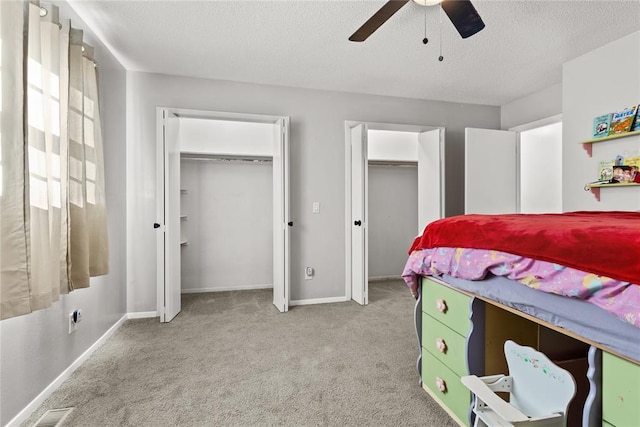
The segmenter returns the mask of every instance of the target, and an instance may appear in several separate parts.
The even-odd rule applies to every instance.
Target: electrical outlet
[[[314,269],[311,267],[306,267],[305,270],[305,280],[311,280],[313,277],[314,273]]]
[[[79,322],[82,320],[82,310],[78,309],[70,313],[69,314],[69,326],[68,333],[71,334],[77,330]]]
[[[77,324],[74,320],[73,315],[74,317],[74,313],[73,312],[69,314],[69,318],[68,333],[71,334],[77,330]]]
[[[304,270],[304,280],[309,280],[313,279],[313,273],[314,275],[313,267],[306,267]]]

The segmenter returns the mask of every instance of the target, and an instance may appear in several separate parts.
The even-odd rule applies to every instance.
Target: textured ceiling
[[[68,0],[72,7],[103,40],[125,67],[131,70],[237,81],[490,105],[501,105],[561,82],[562,63],[640,29],[640,0],[580,1],[523,1],[473,0],[474,5],[487,26],[484,30],[466,40],[462,40],[445,14],[439,27],[440,7],[422,7],[411,1],[363,43],[348,42],[348,37],[386,2],[382,1],[290,1],[114,1]],[[438,62],[441,27],[443,62]],[[425,22],[429,43],[424,46]]]

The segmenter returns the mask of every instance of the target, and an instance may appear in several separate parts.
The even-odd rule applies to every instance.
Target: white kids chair
[[[461,377],[461,382],[476,396],[473,411],[476,415],[474,427],[515,426],[552,426],[565,427],[567,420],[567,409],[576,391],[575,381],[570,373],[554,364],[543,354],[530,347],[521,346],[509,340],[504,343],[504,350],[510,375],[495,375],[483,377],[473,375]],[[494,392],[507,392],[510,396],[509,402],[505,401]]]

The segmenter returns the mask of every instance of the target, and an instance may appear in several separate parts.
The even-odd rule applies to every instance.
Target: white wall
[[[513,101],[501,107],[501,129],[506,130],[525,124],[557,115],[562,113],[563,108],[562,99],[562,82],[550,87]]]
[[[418,171],[417,166],[368,165],[368,199],[369,209],[368,232],[369,240],[368,244],[369,252],[369,278],[395,276],[399,277],[402,273],[407,259],[408,251],[417,233],[416,225],[418,221]]]
[[[562,213],[562,122],[552,124],[521,132],[520,141],[520,213]]]
[[[190,118],[180,118],[180,128],[179,132],[180,148],[182,152],[218,154],[229,154],[245,156],[273,156],[273,150],[274,124],[244,122],[224,120],[214,120]]]
[[[107,214],[110,257],[110,271],[108,275],[92,279],[90,288],[77,290],[62,297],[49,308],[26,315],[0,321],[0,425],[5,425],[23,409],[124,315],[126,308],[126,250],[125,239],[126,227],[125,172],[123,167],[125,160],[125,73],[123,68],[96,38],[65,2],[54,2],[59,5],[61,19],[71,18],[73,27],[84,29],[85,39],[95,47],[96,60],[100,65],[100,87],[104,142]],[[83,320],[74,334],[68,335],[68,313],[77,308],[83,309]]]
[[[418,138],[416,132],[407,132],[380,130],[368,130],[367,135],[367,154],[368,160],[384,160],[407,161],[418,162]]]
[[[181,188],[186,189],[186,193],[181,195],[181,213],[188,216],[181,221],[182,231],[189,244],[181,248],[182,261],[181,276],[183,292],[196,292],[272,286],[273,279],[272,162],[226,162],[207,160],[183,160],[181,162]]]
[[[599,203],[592,194],[583,190],[584,184],[596,180],[598,161],[614,159],[617,154],[627,154],[640,153],[640,136],[636,136],[593,144],[593,156],[589,157],[579,142],[592,138],[593,118],[602,114],[616,111],[640,102],[640,31],[630,35],[563,64],[563,207],[564,211],[587,210],[640,210],[640,188],[634,187],[602,188],[600,192],[601,198]]]
[[[155,189],[156,185],[155,150],[156,136],[155,111],[158,106],[291,117],[291,214],[294,225],[291,235],[291,300],[342,297],[345,291],[344,274],[345,255],[344,180],[344,120],[384,123],[413,124],[446,127],[447,171],[453,171],[447,178],[447,215],[463,212],[463,178],[455,173],[455,165],[462,163],[464,127],[498,128],[500,124],[499,107],[494,107],[280,87],[132,72],[127,72],[127,109],[128,125],[127,190],[129,235],[127,252],[130,258],[128,273],[128,307],[130,311],[156,310],[156,264],[155,255],[156,235],[152,227],[155,217]],[[315,268],[314,280],[304,280],[304,269],[307,265]],[[312,214],[313,201],[320,201],[320,214]]]

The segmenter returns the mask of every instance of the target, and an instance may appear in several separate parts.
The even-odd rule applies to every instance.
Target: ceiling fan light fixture
[[[423,6],[434,6],[439,4],[444,0],[412,0],[416,3]]]
[[[475,8],[469,0],[414,0],[416,3],[427,6],[440,4],[442,10],[449,18],[460,35],[464,39],[470,37],[483,29],[485,25]],[[400,9],[411,0],[389,0],[354,33],[348,39],[353,42],[363,42]]]

